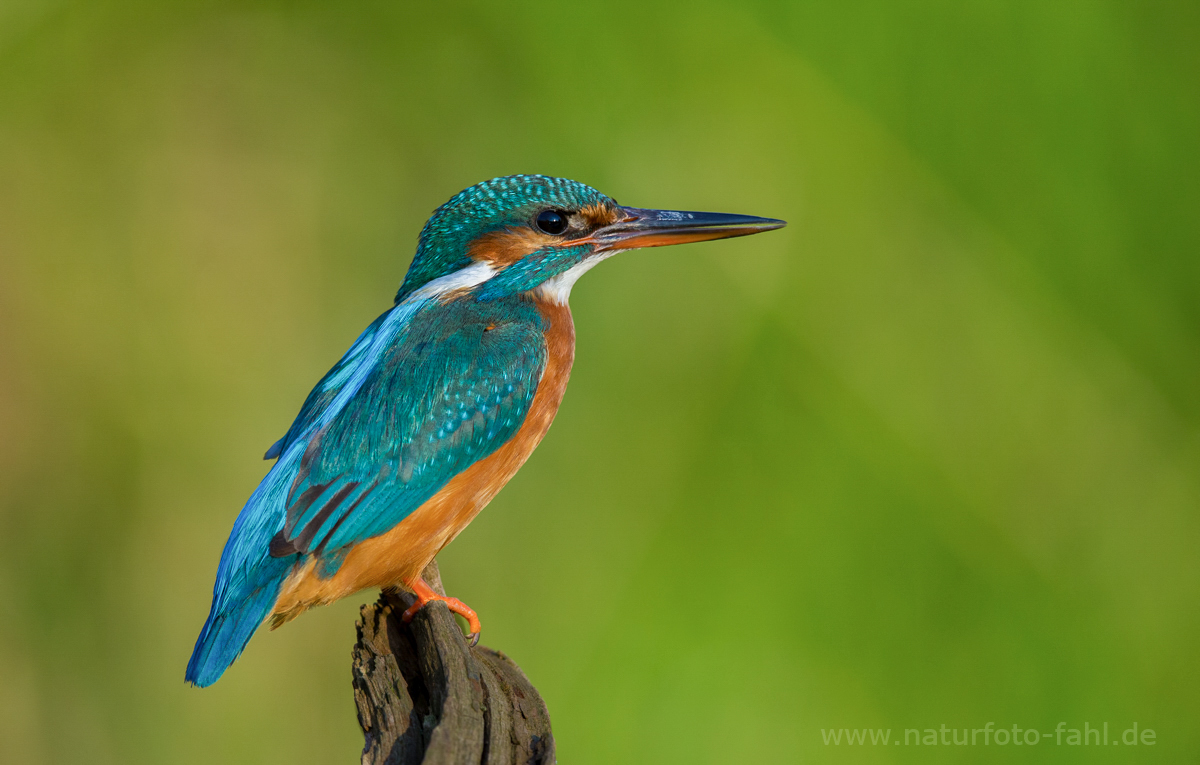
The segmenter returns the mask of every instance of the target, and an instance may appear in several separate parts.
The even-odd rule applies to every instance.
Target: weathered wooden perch
[[[549,716],[543,700],[517,665],[501,653],[482,646],[469,647],[455,619],[442,603],[431,604],[420,611],[410,624],[402,624],[401,614],[415,599],[410,593],[387,589],[375,604],[362,607],[353,659],[353,687],[360,725],[365,735],[362,765],[526,765],[556,762]],[[445,593],[435,560],[424,570],[424,578],[439,595]]]

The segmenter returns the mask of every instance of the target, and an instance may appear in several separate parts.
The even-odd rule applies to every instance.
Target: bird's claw
[[[468,622],[469,632],[465,637],[472,647],[478,644],[480,634],[482,630],[481,623],[475,611],[458,599],[437,594],[421,579],[405,583],[416,593],[417,601],[403,612],[402,621],[409,624],[419,610],[431,602],[443,602],[451,612],[460,615]]]

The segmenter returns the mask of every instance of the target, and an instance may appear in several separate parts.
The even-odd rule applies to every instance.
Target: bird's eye
[[[568,223],[566,216],[554,210],[544,210],[537,215],[536,224],[539,229],[547,234],[556,235],[562,234],[567,228]]]

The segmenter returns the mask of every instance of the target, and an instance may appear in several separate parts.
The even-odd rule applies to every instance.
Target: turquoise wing
[[[284,579],[302,556],[317,556],[321,575],[334,574],[350,546],[393,528],[462,470],[498,449],[518,431],[528,412],[548,359],[542,318],[534,305],[517,298],[481,302],[467,296],[446,302],[436,299],[403,302],[374,321],[309,395],[289,431],[266,455],[279,458],[240,513],[220,559],[211,609],[187,667],[186,680],[200,686],[212,685],[238,656],[271,609]]]
[[[397,321],[396,313],[405,308],[394,308],[382,314],[365,329],[342,357],[318,383],[308,395],[301,409],[287,433],[270,447],[263,458],[268,460],[278,458],[291,443],[304,436],[321,417],[328,415],[334,406],[339,394],[343,392],[361,366],[370,363],[371,351],[376,340],[383,334],[389,334],[388,320]]]
[[[516,434],[529,410],[547,361],[543,321],[535,306],[520,299],[481,302],[466,297],[445,304],[434,303],[416,312],[391,344],[374,359],[361,359],[358,365],[367,367],[360,383],[332,417],[325,415],[344,392],[337,387],[353,383],[349,373],[333,369],[327,377],[329,392],[310,395],[315,414],[299,416],[293,430],[310,433],[288,496],[284,526],[271,542],[271,556],[317,555],[324,575],[332,575],[351,546],[392,529],[461,471],[495,451]]]

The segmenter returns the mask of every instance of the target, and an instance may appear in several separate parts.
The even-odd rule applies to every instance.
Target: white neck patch
[[[599,263],[616,253],[609,252],[592,256],[561,273],[541,283],[535,290],[535,295],[560,305],[567,305],[572,287],[581,276]]]
[[[449,274],[430,281],[417,290],[403,302],[428,299],[450,292],[461,289],[468,289],[489,280],[498,272],[487,263],[481,261]]]

